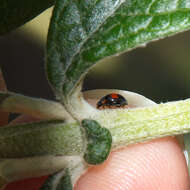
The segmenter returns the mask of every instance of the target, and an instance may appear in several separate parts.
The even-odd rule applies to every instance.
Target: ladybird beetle
[[[110,108],[108,109],[112,108],[110,109],[120,108],[124,108],[127,104],[128,106],[127,100],[121,95],[116,93],[113,93],[109,94],[101,98],[97,103],[97,108],[99,109],[103,109]]]

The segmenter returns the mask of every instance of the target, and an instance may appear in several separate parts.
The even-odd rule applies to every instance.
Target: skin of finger
[[[43,183],[44,183],[47,178],[47,176],[43,176],[43,177],[36,178],[32,178],[24,180],[13,182],[7,185],[5,189],[3,190],[39,190],[39,189]]]
[[[0,111],[0,126],[3,126],[8,124],[9,113],[7,112]],[[7,91],[6,84],[4,79],[3,74],[0,68],[0,91]]]
[[[190,189],[189,177],[188,175],[186,163],[182,150],[178,142],[175,138],[171,137],[154,140],[149,142],[132,145],[127,147],[111,153],[107,161],[101,165],[90,168],[87,173],[82,176],[79,180],[75,186],[75,190],[131,190],[153,190],[157,189],[162,190],[186,190]]]
[[[9,113],[8,112],[4,112],[0,111],[0,126],[4,126],[8,124]]]
[[[4,79],[3,74],[0,68],[0,90],[2,91],[6,91],[7,89],[6,84]]]

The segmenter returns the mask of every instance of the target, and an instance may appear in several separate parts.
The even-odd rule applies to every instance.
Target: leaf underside
[[[2,35],[22,25],[36,16],[42,12],[46,9],[53,5],[54,1],[55,0],[15,0],[1,0],[0,7],[0,35]]]
[[[93,66],[98,61],[106,57],[121,53],[155,40],[186,30],[190,28],[190,4],[189,0],[90,0],[86,1],[80,0],[57,0],[50,25],[47,47],[47,70],[48,78],[58,97],[65,96],[71,93],[73,89],[77,86],[80,81],[85,75],[89,68]]]
[[[48,177],[48,178],[40,189],[41,190],[70,190],[74,189],[72,187],[69,171],[68,168],[67,170],[66,168],[64,173],[62,171],[52,175]],[[61,174],[62,172],[63,174]]]

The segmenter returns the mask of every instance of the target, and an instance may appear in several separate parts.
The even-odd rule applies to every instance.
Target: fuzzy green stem
[[[41,121],[43,122],[38,122],[23,124],[12,126],[0,127],[0,158],[21,158],[37,156],[52,155],[62,155],[66,156],[75,155],[81,155],[83,152],[83,141],[78,123],[65,123],[62,121]]]
[[[98,113],[93,119],[99,122],[103,126],[109,129],[112,135],[113,141],[113,147],[116,148],[120,146],[126,146],[126,145],[160,137],[169,136],[180,134],[189,133],[190,131],[190,99],[188,99],[183,101],[179,101],[162,104],[156,105],[149,107],[131,109],[103,110]]]
[[[149,140],[155,138],[180,134],[190,133],[190,109],[189,111],[190,100],[180,101],[141,108],[129,109],[103,110],[98,112],[93,119],[99,122],[100,125],[109,129],[113,139],[112,150],[126,145]],[[4,160],[13,160],[18,158],[20,160],[28,158],[28,159],[43,156],[52,156],[61,155],[65,157],[70,156],[77,156],[82,157],[84,153],[84,138],[81,132],[80,127],[78,122],[66,123],[63,121],[46,121],[26,124],[14,126],[9,126],[0,128],[0,156],[3,162],[0,162],[0,168],[3,167]]]
[[[190,100],[180,101],[141,108],[131,109],[104,110],[99,112],[93,119],[99,122],[101,126],[108,128],[110,130],[113,140],[113,144],[112,148],[118,148],[118,147],[160,137],[169,136],[180,134],[189,133],[190,131],[190,109],[189,111]],[[0,157],[7,158],[33,156],[39,156],[44,154],[75,155],[83,153],[84,142],[78,122],[68,123],[64,123],[61,121],[51,122],[40,122],[29,124],[6,127],[0,128],[0,137],[1,141],[0,146]]]

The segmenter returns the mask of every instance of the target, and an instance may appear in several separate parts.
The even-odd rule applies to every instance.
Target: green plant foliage
[[[9,0],[1,0],[0,7],[0,35],[2,35],[22,25],[28,21],[32,19],[36,16],[42,12],[46,9],[53,5],[54,1],[54,0]]]
[[[190,28],[190,5],[189,0],[173,1],[175,0],[109,0],[98,0],[100,1],[90,0],[86,1],[80,0],[57,0],[51,21],[47,47],[47,71],[49,80],[55,91],[57,96],[67,95],[75,88],[91,66],[92,66],[98,61],[106,57],[124,52],[136,47],[144,45],[149,42],[155,40],[186,30]]]
[[[87,163],[95,165],[104,162],[107,158],[110,152],[111,148],[112,141],[112,137],[108,129],[101,127],[99,123],[93,120],[88,120],[86,119],[82,121],[82,126],[85,130],[87,141],[87,148],[85,153],[84,158]]]
[[[49,177],[40,189],[41,190],[71,190],[73,189],[72,186],[70,177],[68,169],[65,169],[64,175],[60,176],[60,173],[62,172],[54,174]]]

